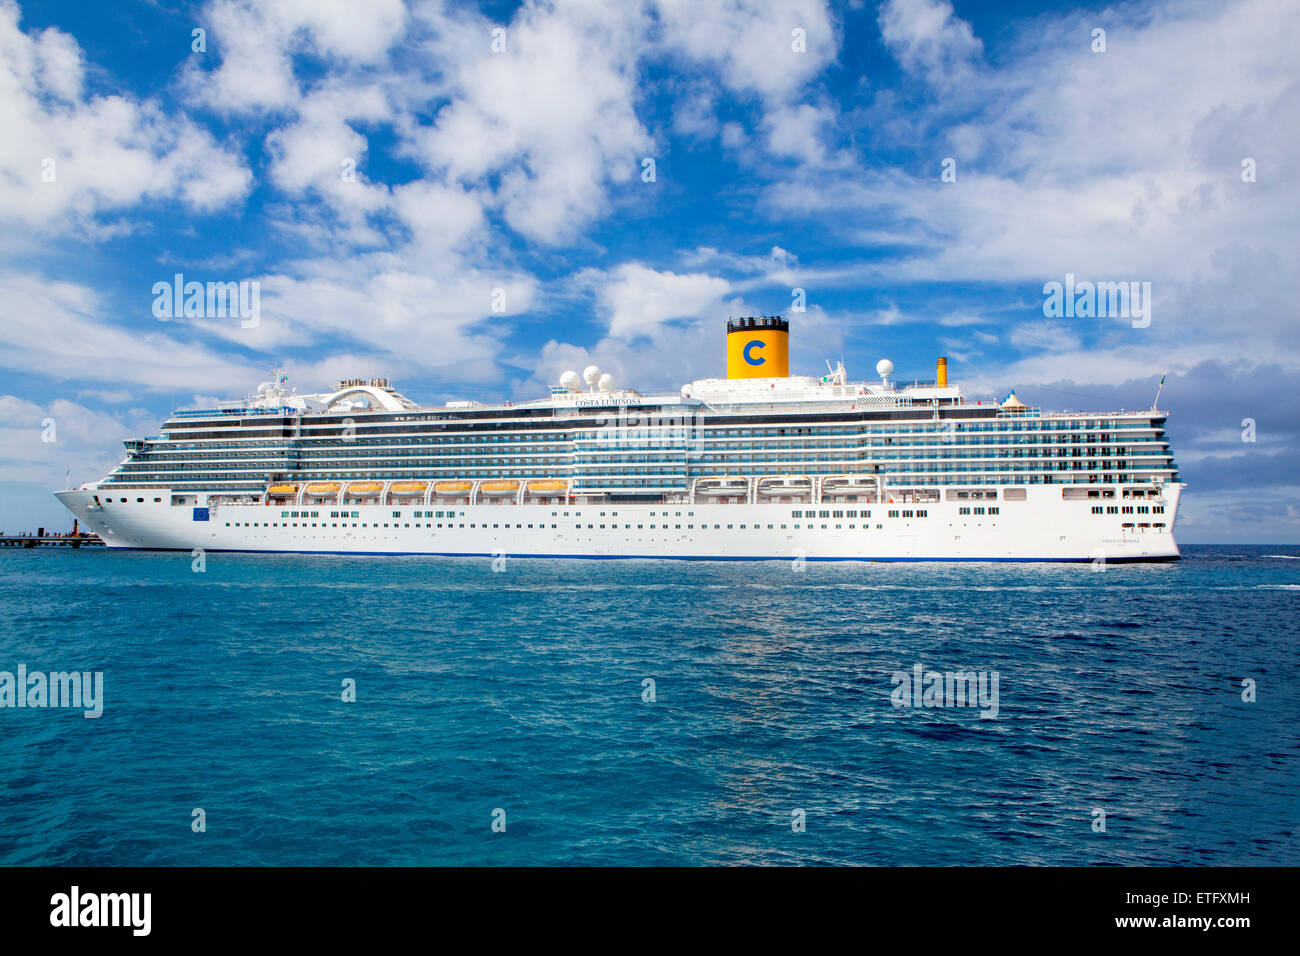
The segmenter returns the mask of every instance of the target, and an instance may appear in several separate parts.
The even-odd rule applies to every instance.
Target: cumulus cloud
[[[969,23],[955,16],[950,0],[889,0],[880,9],[879,22],[883,40],[906,70],[917,73],[936,86],[951,87],[965,78],[970,71],[972,62],[982,53],[982,44],[974,35]]]
[[[564,241],[606,209],[608,188],[631,183],[653,144],[636,114],[636,49],[642,24],[617,6],[574,4],[551,8],[526,3],[505,30],[504,49],[493,52],[490,21],[476,18],[453,20],[448,16],[434,16],[429,52],[444,64],[453,90],[450,102],[439,111],[431,127],[417,134],[416,154],[430,169],[467,184],[479,184],[495,178],[494,201],[508,225],[528,238],[543,242]]]
[[[609,335],[628,340],[643,336],[653,336],[664,322],[675,319],[698,317],[713,308],[730,292],[731,286],[726,279],[702,273],[679,274],[669,271],[659,271],[634,263],[625,263],[606,276],[588,276],[588,280],[601,282],[598,298],[602,309],[608,317]]]
[[[51,27],[35,36],[21,30],[19,8],[11,2],[0,2],[0,125],[6,132],[0,140],[0,222],[32,228],[41,233],[56,234],[75,229],[95,232],[98,216],[126,210],[150,200],[175,200],[197,211],[212,211],[244,197],[249,187],[251,175],[238,152],[225,147],[187,116],[165,115],[157,103],[122,95],[84,96],[84,56],[74,38]]]

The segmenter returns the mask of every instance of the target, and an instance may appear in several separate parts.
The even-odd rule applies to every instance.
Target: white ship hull
[[[497,503],[466,505],[213,504],[201,520],[207,496],[199,494],[176,506],[167,490],[112,487],[112,504],[95,505],[95,489],[59,492],[57,496],[81,522],[113,548],[212,551],[539,557],[755,560],[1091,561],[1120,562],[1176,560],[1180,554],[1172,532],[1182,485],[1167,484],[1162,497],[1141,502],[1146,507],[1161,506],[1161,514],[1094,514],[1095,500],[1063,500],[1061,485],[1030,486],[1024,501],[996,501],[997,515],[961,514],[972,502],[941,501],[922,504],[711,504],[529,504]],[[317,512],[315,517],[282,517],[282,513]],[[904,517],[905,511],[925,510],[925,517]],[[329,516],[346,508],[347,518]],[[854,511],[857,517],[831,516]]]

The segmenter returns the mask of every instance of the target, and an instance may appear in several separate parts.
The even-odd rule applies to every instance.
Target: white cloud
[[[1300,7],[1247,0],[1230,5],[1125,7],[1107,14],[1111,52],[1096,55],[1089,47],[1093,14],[1043,15],[1012,34],[996,65],[971,65],[977,45],[945,3],[891,4],[882,12],[882,30],[902,58],[916,68],[941,70],[959,52],[970,67],[959,93],[938,93],[908,113],[886,92],[865,115],[875,129],[908,128],[921,162],[890,167],[872,164],[841,174],[823,169],[796,169],[766,192],[767,207],[794,219],[826,225],[875,252],[844,275],[933,284],[970,281],[1025,284],[1024,319],[1036,322],[1042,284],[1074,273],[1079,279],[1152,282],[1154,312],[1150,329],[1132,330],[1126,321],[1097,322],[1082,334],[1096,345],[1137,349],[1158,367],[1161,354],[1200,341],[1223,355],[1276,359],[1300,369],[1300,347],[1293,318],[1300,277],[1294,257],[1283,252],[1300,246],[1300,195],[1280,171],[1300,148],[1300,86],[1294,77],[1294,39],[1300,35]],[[1241,159],[1252,156],[1268,174],[1249,184],[1241,179]],[[957,182],[940,181],[940,160],[957,149]],[[880,257],[880,245],[904,249],[898,257]],[[1113,380],[1113,371],[1098,363],[1099,382]]]
[[[208,50],[189,63],[185,80],[193,98],[219,111],[237,113],[258,110],[292,109],[300,98],[300,86],[293,69],[294,56],[306,53],[343,60],[350,65],[365,65],[382,61],[390,47],[401,37],[408,18],[402,0],[367,0],[363,3],[340,0],[216,0],[204,8],[199,18],[201,26],[209,32]],[[211,59],[219,64],[213,69],[206,68]]]
[[[775,108],[766,115],[763,124],[767,134],[769,152],[776,156],[796,159],[809,166],[821,166],[827,162],[827,154],[823,140],[827,130],[832,126],[836,118],[836,113],[833,109],[805,104],[796,106]]]
[[[657,271],[636,263],[625,263],[606,276],[590,274],[587,280],[601,283],[598,298],[601,308],[608,316],[609,336],[629,340],[644,336],[653,336],[661,325],[668,320],[698,317],[715,308],[730,291],[730,283],[722,278],[702,273],[679,274],[669,271]]]
[[[505,52],[492,52],[489,21],[471,18],[475,26],[434,16],[436,35],[429,52],[444,64],[454,91],[453,100],[439,111],[431,128],[416,134],[418,156],[432,171],[475,186],[497,177],[494,199],[508,225],[529,239],[549,243],[572,239],[578,229],[605,211],[609,186],[638,188],[641,158],[653,154],[650,138],[636,115],[636,53],[642,27],[638,17],[613,6],[574,4],[551,8],[527,4],[508,26]]]
[[[961,81],[970,72],[971,61],[980,56],[983,47],[967,22],[954,16],[954,9],[949,0],[890,0],[881,7],[879,22],[883,39],[906,70],[922,74],[932,85],[950,87]]]
[[[838,50],[838,38],[827,5],[819,0],[733,0],[727,3],[699,3],[692,0],[657,0],[653,7],[662,25],[665,51],[715,66],[719,83],[732,91],[754,93],[777,103],[791,99],[834,60]],[[802,29],[805,41],[805,52],[796,52],[793,31]]]
[[[70,472],[72,484],[102,476],[122,459],[122,440],[136,436],[157,423],[149,413],[135,409],[119,415],[108,415],[59,396],[40,403],[10,395],[0,395],[0,446],[6,450],[0,462],[0,481],[37,483],[49,491],[64,487],[65,473]]]
[[[1033,322],[1019,324],[1012,329],[1008,337],[1010,344],[1022,352],[1065,352],[1077,350],[1082,347],[1082,340],[1077,328],[1068,327],[1058,323]]]
[[[124,210],[150,199],[175,199],[198,211],[212,211],[244,196],[251,177],[240,155],[221,146],[210,133],[184,116],[165,116],[155,103],[116,94],[82,99],[84,67],[80,48],[72,38],[51,27],[34,38],[21,30],[17,5],[0,1],[0,127],[6,132],[0,140],[0,222],[25,225],[46,233],[59,233],[76,227],[95,232],[99,215]]]
[[[0,273],[0,367],[34,370],[52,381],[74,380],[107,383],[117,387],[128,382],[149,391],[189,390],[199,380],[209,387],[242,388],[252,375],[247,366],[165,332],[160,324],[157,331],[133,331],[107,321],[99,296],[87,286],[64,282],[48,282],[28,273]],[[149,299],[142,291],[140,313],[147,314]]]

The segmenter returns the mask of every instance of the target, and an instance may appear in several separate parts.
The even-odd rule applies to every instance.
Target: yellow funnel
[[[729,321],[727,327],[727,375],[728,379],[786,377],[789,373],[788,342],[789,322],[779,317],[749,317]]]

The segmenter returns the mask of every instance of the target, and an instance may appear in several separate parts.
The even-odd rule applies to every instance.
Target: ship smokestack
[[[946,387],[948,383],[947,374],[947,357],[938,357],[936,364],[936,385],[939,387]]]
[[[761,316],[729,320],[727,326],[727,379],[789,377],[788,341],[789,322],[778,316]]]

